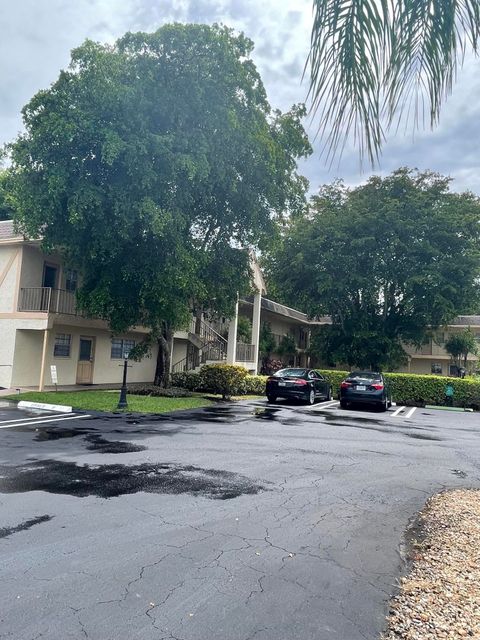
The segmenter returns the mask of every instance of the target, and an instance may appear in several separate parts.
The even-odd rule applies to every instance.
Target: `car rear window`
[[[348,379],[362,379],[377,380],[381,380],[381,374],[377,372],[363,371],[354,371],[348,375]]]
[[[277,371],[274,375],[274,376],[279,377],[303,377],[306,373],[306,369],[292,368],[286,368],[288,369],[284,369]]]

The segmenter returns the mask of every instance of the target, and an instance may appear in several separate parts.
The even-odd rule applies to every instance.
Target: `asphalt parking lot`
[[[0,638],[57,640],[88,638],[92,640],[289,640],[376,639],[383,629],[388,600],[404,567],[404,530],[430,494],[451,487],[480,487],[480,442],[478,414],[394,407],[385,414],[361,410],[343,411],[335,402],[306,407],[257,401],[158,416],[110,415],[33,415],[0,405]]]

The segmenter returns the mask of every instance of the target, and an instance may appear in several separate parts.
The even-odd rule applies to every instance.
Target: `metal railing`
[[[226,360],[227,354],[227,340],[219,334],[209,325],[202,320],[197,321],[194,317],[190,324],[190,332],[198,336],[202,341],[202,346],[197,350],[192,353],[188,353],[186,357],[172,365],[172,373],[185,372],[196,368],[201,364],[205,364],[208,360],[221,362]]]
[[[254,362],[255,358],[255,345],[251,344],[237,343],[236,348],[236,362]]]
[[[53,289],[49,287],[31,287],[20,289],[20,293],[18,311],[31,311],[57,313],[71,315],[77,315],[75,293],[65,290],[57,289]]]

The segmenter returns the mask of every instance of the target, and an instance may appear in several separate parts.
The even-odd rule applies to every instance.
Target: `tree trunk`
[[[154,385],[163,387],[165,388],[169,386],[170,382],[170,369],[171,349],[171,345],[173,337],[173,333],[169,328],[165,327],[158,339],[158,351],[155,374],[154,381]]]

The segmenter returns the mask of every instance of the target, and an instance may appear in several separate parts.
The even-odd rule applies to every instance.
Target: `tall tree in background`
[[[477,53],[480,30],[480,1],[473,0],[313,0],[314,19],[308,64],[311,72],[310,95],[314,110],[319,114],[319,128],[326,137],[327,152],[331,155],[341,149],[347,136],[352,130],[363,154],[373,162],[378,156],[384,139],[384,130],[405,116],[417,125],[427,111],[431,126],[436,125],[443,102],[451,91],[458,67],[462,65],[466,51]]]
[[[420,346],[430,330],[451,321],[457,314],[478,310],[480,261],[480,200],[472,194],[449,192],[449,179],[432,173],[418,173],[402,168],[385,178],[374,176],[364,185],[349,191],[340,181],[325,187],[313,198],[309,212],[291,222],[280,245],[268,263],[269,287],[288,304],[296,305],[313,316],[331,315],[332,325],[321,330],[314,339],[313,351],[327,362],[340,362],[363,367],[396,367],[405,358],[402,342]]]
[[[77,301],[86,313],[105,319],[116,334],[139,324],[149,328],[160,347],[155,382],[165,381],[168,370],[168,344],[175,330],[185,322],[192,305],[208,307],[214,298],[216,310],[224,314],[232,309],[238,292],[248,288],[250,274],[247,248],[257,247],[273,233],[276,219],[303,205],[307,181],[296,174],[296,159],[312,152],[301,123],[305,107],[297,106],[285,115],[270,108],[260,76],[250,58],[253,42],[224,27],[174,24],[165,26],[154,33],[128,33],[111,46],[87,41],[72,53],[71,65],[48,90],[41,91],[22,109],[26,131],[10,147],[12,176],[19,208],[15,219],[28,237],[42,236],[45,251],[57,251],[83,274]]]
[[[8,173],[4,170],[0,169],[0,221],[12,219],[14,215],[14,207],[12,199],[12,195],[10,189],[8,185]]]
[[[444,348],[451,357],[458,370],[462,366],[466,369],[469,354],[477,355],[478,351],[478,344],[474,334],[469,326],[468,328],[462,332],[454,333],[445,341]]]

